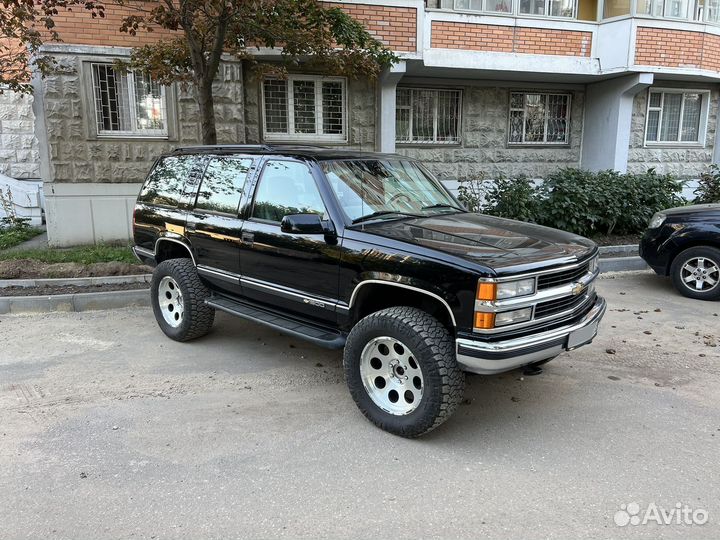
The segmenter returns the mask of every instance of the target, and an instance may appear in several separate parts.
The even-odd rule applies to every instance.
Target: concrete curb
[[[649,268],[645,261],[640,256],[629,256],[627,257],[623,257],[601,258],[599,261],[599,268],[601,273],[631,271],[645,270]]]
[[[59,311],[68,312],[76,312],[122,308],[127,307],[145,307],[150,305],[150,297],[148,289],[136,289],[138,290],[82,293],[41,296],[24,296],[0,297],[0,314],[33,313],[38,313]]]
[[[601,256],[604,254],[613,253],[638,254],[639,246],[635,244],[630,244],[628,245],[602,246],[599,247],[599,252]]]
[[[0,280],[0,288],[11,287],[19,287],[28,288],[32,287],[73,286],[89,286],[115,284],[140,283],[150,283],[152,274],[142,274],[140,275],[114,276],[82,277],[80,278],[49,278],[27,279],[4,279]]]

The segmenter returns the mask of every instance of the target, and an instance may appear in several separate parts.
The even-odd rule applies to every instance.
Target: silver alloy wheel
[[[383,410],[391,414],[399,416],[406,415],[414,411],[418,406],[422,399],[424,387],[423,375],[420,367],[409,348],[397,339],[383,335],[369,341],[362,351],[360,361],[360,373],[366,392],[375,404]]]
[[[691,290],[697,292],[707,292],[713,290],[720,282],[720,265],[716,262],[706,257],[693,257],[685,262],[681,270],[681,278],[684,285]]]
[[[174,328],[179,327],[183,320],[184,306],[182,293],[179,286],[175,280],[171,276],[166,276],[161,279],[158,288],[158,301],[163,317],[167,324]]]

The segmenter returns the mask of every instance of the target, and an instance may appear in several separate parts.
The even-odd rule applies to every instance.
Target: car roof
[[[408,160],[412,158],[395,154],[357,151],[339,148],[303,145],[221,145],[206,145],[179,147],[172,151],[170,155],[205,154],[249,154],[268,155],[289,156],[320,161],[355,159],[359,160],[370,159],[401,159]]]

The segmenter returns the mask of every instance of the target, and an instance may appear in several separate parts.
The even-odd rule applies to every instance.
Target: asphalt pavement
[[[212,334],[186,345],[173,342],[161,334],[148,307],[91,312],[0,316],[0,538],[394,538],[719,538],[720,529],[720,302],[696,302],[675,294],[668,281],[648,273],[603,276],[597,286],[610,305],[595,343],[552,361],[541,375],[529,377],[518,371],[491,377],[469,376],[465,403],[448,422],[424,438],[409,441],[380,431],[361,417],[344,386],[340,352],[323,350],[242,320],[219,313]]]

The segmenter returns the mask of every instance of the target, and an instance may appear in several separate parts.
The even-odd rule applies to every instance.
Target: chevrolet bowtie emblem
[[[577,296],[583,293],[585,289],[585,285],[583,283],[577,282],[576,282],[573,286],[571,290],[573,296]]]

